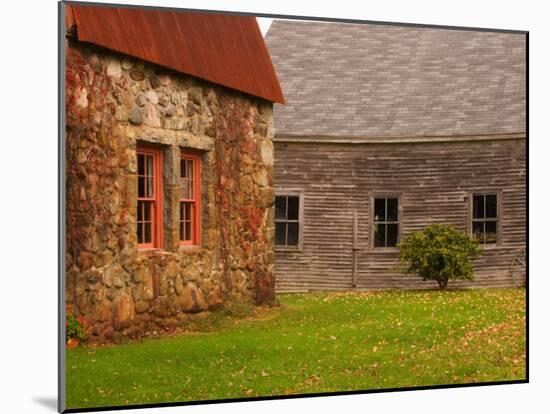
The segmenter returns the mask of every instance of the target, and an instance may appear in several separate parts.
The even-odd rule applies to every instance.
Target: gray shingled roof
[[[331,23],[275,20],[267,33],[266,40],[287,104],[275,106],[275,135],[317,135],[374,137],[466,135],[525,132],[526,101],[525,34],[520,34],[364,24]]]

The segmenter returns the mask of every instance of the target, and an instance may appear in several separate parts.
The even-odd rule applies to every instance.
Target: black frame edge
[[[340,396],[372,394],[394,392],[400,392],[460,388],[520,384],[527,384],[528,380],[512,380],[508,381],[503,381],[441,385],[389,388],[366,390],[358,390],[318,393],[256,397],[210,400],[204,400],[181,402],[155,403],[147,404],[95,407],[89,408],[74,408],[66,409],[63,413],[72,413],[125,410],[132,409],[162,408],[169,407],[179,407],[197,405],[204,405],[230,403],[296,399],[305,398],[328,397]]]
[[[177,12],[192,12],[235,15],[241,15],[259,17],[264,17],[276,19],[301,20],[341,23],[387,25],[392,26],[400,26],[437,29],[450,30],[475,31],[525,34],[529,31],[517,29],[507,29],[461,26],[431,24],[383,21],[364,20],[345,18],[315,17],[310,16],[277,14],[250,12],[200,9],[180,7],[156,6],[133,4],[127,4],[123,3],[119,4],[94,2],[70,1],[63,1],[67,4],[71,4],[83,6],[123,8],[137,8],[147,10],[157,10]]]
[[[58,3],[58,178],[58,290],[58,382],[57,405],[58,412],[65,412],[66,408],[66,360],[65,337],[65,261],[66,240],[65,235],[66,228],[65,223],[65,203],[66,199],[65,178],[65,137],[66,129],[65,76],[66,57],[65,48],[65,43],[66,21],[65,22],[66,4],[63,0]]]

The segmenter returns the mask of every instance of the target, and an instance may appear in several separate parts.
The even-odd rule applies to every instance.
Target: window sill
[[[298,253],[302,252],[302,248],[298,246],[294,247],[290,247],[276,246],[274,249],[275,253],[279,252],[284,253]]]
[[[399,253],[399,249],[396,247],[371,247],[369,251],[369,252],[374,253]]]
[[[497,242],[498,243],[486,244],[480,244],[482,250],[495,250],[500,248],[503,246]]]
[[[201,251],[202,250],[200,245],[179,245],[177,249],[177,252],[180,253],[200,253]]]
[[[166,253],[166,251],[162,249],[156,248],[138,248],[138,254],[140,255],[149,256],[162,255]]]

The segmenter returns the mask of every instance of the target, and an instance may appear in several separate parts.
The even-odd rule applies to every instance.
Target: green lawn
[[[490,289],[463,291],[400,291],[373,293],[316,293],[279,295],[280,307],[270,309],[235,306],[189,323],[188,331],[169,337],[95,348],[81,347],[67,351],[67,403],[69,408],[215,399],[445,384],[525,379],[526,364],[525,311],[525,289]]]

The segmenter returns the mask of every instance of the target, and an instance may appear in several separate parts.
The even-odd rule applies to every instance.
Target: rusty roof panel
[[[66,9],[65,23],[65,27],[67,31],[75,24],[74,19],[73,13],[71,7],[72,6],[67,6]]]
[[[74,19],[78,40],[91,43],[132,56],[184,73],[274,102],[285,103],[273,65],[257,23],[255,17],[209,13],[169,11],[147,9],[116,7],[104,7],[70,4],[67,8],[67,22]]]

